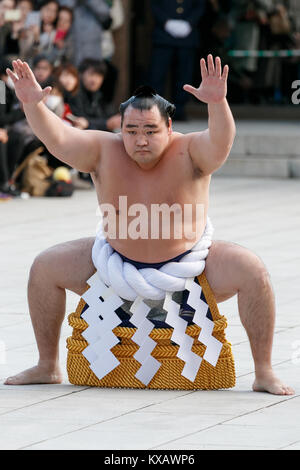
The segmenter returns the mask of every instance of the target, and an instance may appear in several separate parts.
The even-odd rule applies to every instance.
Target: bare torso
[[[193,163],[188,151],[188,142],[185,135],[173,132],[170,143],[156,166],[150,170],[143,170],[129,156],[125,150],[121,134],[111,134],[111,138],[105,143],[97,169],[92,175],[96,190],[99,204],[111,204],[116,209],[117,228],[116,237],[107,237],[112,247],[125,256],[133,260],[152,263],[168,260],[188,250],[195,244],[202,234],[205,226],[207,216],[210,176],[203,176]],[[183,210],[185,204],[193,208],[193,218],[187,217],[182,229],[182,236],[174,235],[172,228],[168,239],[162,237],[162,228],[160,223],[158,240],[151,238],[151,211],[154,204],[166,204],[170,207],[174,204],[179,204]],[[125,196],[128,209],[133,204],[143,204],[148,210],[149,237],[145,239],[133,239],[129,236],[123,239],[119,237],[119,225],[127,219],[129,224],[137,215],[128,216],[125,212],[123,202],[120,206],[120,196]],[[197,222],[197,233],[195,213],[197,203],[203,209],[201,217]],[[173,217],[171,212],[171,222]]]

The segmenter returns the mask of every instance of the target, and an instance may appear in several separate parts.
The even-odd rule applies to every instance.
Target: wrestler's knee
[[[270,277],[266,267],[261,259],[254,253],[248,249],[235,243],[222,241],[214,241],[210,249],[206,262],[206,272],[208,280],[219,294],[228,298],[232,296],[243,289],[259,285],[265,287],[270,285]]]
[[[258,289],[267,289],[271,287],[271,283],[270,274],[261,258],[253,252],[245,248],[241,247],[241,248],[237,262],[236,260],[237,266],[238,276],[240,277],[240,281],[239,290],[246,290],[251,288]]]
[[[257,291],[258,289],[261,290],[267,290],[271,288],[272,288],[270,274],[267,269],[263,262],[258,257],[257,261],[254,266],[252,264],[252,269],[249,268],[249,281],[252,287]],[[247,288],[247,284],[242,287]]]
[[[52,272],[53,268],[57,262],[55,259],[55,252],[52,248],[48,248],[37,255],[34,260],[31,266],[29,276],[29,282],[32,282],[38,279],[42,280],[46,276],[49,280],[49,275]]]

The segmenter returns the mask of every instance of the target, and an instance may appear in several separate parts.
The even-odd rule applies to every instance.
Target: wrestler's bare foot
[[[15,385],[38,384],[58,384],[62,382],[63,378],[60,369],[58,365],[53,366],[48,364],[38,364],[37,366],[33,367],[22,372],[14,376],[7,378],[4,384],[9,385]]]
[[[295,391],[290,387],[283,384],[280,379],[276,377],[272,369],[273,368],[267,368],[256,372],[256,378],[254,382],[252,387],[254,391],[261,392],[268,392],[272,394],[279,395],[294,395]]]

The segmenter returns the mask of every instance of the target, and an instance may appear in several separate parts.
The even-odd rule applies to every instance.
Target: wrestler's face
[[[167,127],[165,120],[161,115],[156,105],[149,110],[142,110],[136,109],[130,106],[125,110],[122,128],[122,136],[126,152],[142,169],[151,169],[158,163],[169,143],[172,130],[170,118],[169,123]]]

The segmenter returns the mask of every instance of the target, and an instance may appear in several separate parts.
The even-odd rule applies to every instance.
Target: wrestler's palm
[[[221,101],[226,97],[227,91],[227,85],[225,81],[218,77],[210,77],[210,76],[202,80],[200,86],[197,90],[196,97],[200,100],[205,103],[217,103]]]
[[[24,104],[33,104],[37,103],[50,93],[52,87],[47,87],[44,89],[41,88],[28,64],[21,62],[23,61],[17,60],[19,61],[13,61],[14,74],[11,70],[7,69],[7,74],[13,79],[16,95],[20,101]]]
[[[200,63],[201,69],[202,81],[199,88],[195,88],[189,85],[185,85],[184,89],[195,96],[196,98],[205,103],[218,103],[222,101],[226,96],[227,92],[227,87],[228,67],[226,64],[222,74],[221,62],[219,57],[216,58],[216,64],[214,65],[212,56],[210,54],[208,57],[208,68],[206,68],[206,64],[204,59],[201,59]]]

